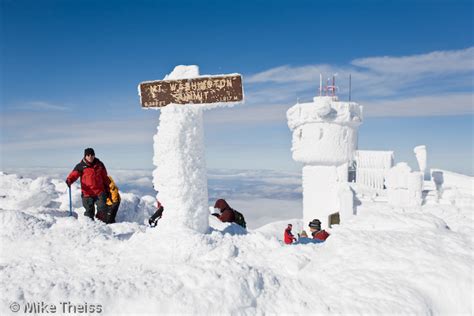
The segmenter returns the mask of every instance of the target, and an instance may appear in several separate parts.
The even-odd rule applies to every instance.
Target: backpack
[[[246,223],[243,214],[235,210],[233,210],[234,215],[235,219],[235,223],[243,227],[244,228],[246,228]]]

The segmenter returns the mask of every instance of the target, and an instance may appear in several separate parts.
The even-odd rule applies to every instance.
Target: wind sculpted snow
[[[454,204],[428,204],[419,209],[394,209],[383,203],[363,201],[352,221],[331,228],[331,236],[323,243],[285,245],[282,241],[285,225],[292,222],[295,234],[303,228],[303,223],[292,216],[283,221],[270,221],[273,213],[262,205],[270,222],[266,226],[246,231],[234,224],[222,223],[212,216],[208,217],[211,226],[206,234],[168,229],[146,227],[143,223],[153,210],[154,197],[122,192],[123,208],[119,223],[108,225],[84,218],[77,187],[74,191],[74,209],[79,215],[78,220],[68,216],[68,199],[64,182],[51,178],[32,179],[1,173],[0,178],[0,240],[1,244],[0,283],[1,287],[0,314],[11,315],[10,306],[14,301],[23,309],[26,303],[43,302],[61,307],[61,302],[102,305],[102,314],[111,315],[140,314],[235,314],[239,315],[272,314],[472,314],[473,237],[472,198],[460,206]]]

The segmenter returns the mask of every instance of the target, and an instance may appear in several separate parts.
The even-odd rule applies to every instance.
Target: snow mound
[[[0,211],[0,228],[1,226],[0,237],[3,242],[9,242],[21,239],[25,239],[45,233],[47,229],[53,225],[55,221],[51,216],[47,219],[43,219],[20,211]]]
[[[132,314],[338,314],[472,314],[473,259],[472,246],[472,221],[460,223],[464,219],[455,205],[427,205],[417,209],[397,209],[382,203],[364,202],[352,221],[330,229],[331,236],[323,243],[285,245],[282,241],[285,225],[293,222],[295,234],[305,227],[298,219],[270,223],[258,229],[246,231],[235,224],[222,223],[210,214],[208,231],[203,234],[190,230],[178,230],[163,224],[151,229],[139,222],[151,208],[153,198],[122,193],[125,213],[123,219],[136,219],[109,225],[79,215],[78,219],[69,216],[58,207],[41,206],[41,210],[0,209],[0,243],[1,247],[0,282],[2,293],[0,300],[0,314],[9,315],[10,302],[17,302],[22,308],[26,303],[42,301],[59,306],[61,302],[100,304],[105,315]],[[10,184],[1,189],[10,194],[4,198],[14,205],[18,191],[33,180],[10,176]],[[50,192],[50,197],[67,195],[57,190]],[[45,188],[51,187],[47,181],[39,180]]]
[[[361,213],[357,217],[353,217],[347,225],[354,229],[369,231],[411,231],[440,230],[449,229],[447,223],[442,219],[428,212],[414,208],[415,209],[407,209],[392,207],[385,205],[374,205],[367,207],[363,206],[357,210]]]
[[[21,178],[16,175],[8,175],[2,172],[0,175],[0,208],[3,209],[39,209],[45,207],[51,207],[55,205],[54,200],[58,196],[55,190],[55,186],[48,177],[39,177],[33,180]]]

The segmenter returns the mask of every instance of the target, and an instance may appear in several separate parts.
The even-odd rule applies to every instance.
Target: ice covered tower
[[[328,216],[339,211],[342,222],[345,216],[352,215],[352,192],[347,184],[348,172],[348,162],[352,160],[357,147],[358,133],[358,128],[362,121],[362,107],[354,102],[339,102],[337,96],[318,96],[313,98],[313,102],[307,103],[297,103],[287,111],[288,126],[292,131],[292,158],[304,164],[302,175],[303,197],[303,220],[306,228],[310,221],[317,218],[322,222],[322,228],[328,227]]]

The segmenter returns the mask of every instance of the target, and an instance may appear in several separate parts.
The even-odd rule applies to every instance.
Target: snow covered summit
[[[62,180],[47,178],[30,179],[2,173],[0,177],[0,243],[1,247],[0,278],[2,293],[0,311],[1,315],[14,315],[9,308],[14,301],[23,309],[27,303],[44,302],[61,307],[64,301],[74,305],[100,305],[104,315],[145,314],[375,314],[472,314],[472,269],[474,262],[472,249],[473,225],[473,195],[461,190],[452,182],[446,187],[439,201],[423,205],[420,209],[394,208],[376,201],[364,200],[359,209],[359,215],[346,225],[334,226],[326,243],[285,245],[282,241],[284,227],[291,221],[296,232],[303,228],[303,223],[293,219],[271,223],[246,233],[234,224],[223,223],[209,216],[210,230],[204,234],[189,232],[185,234],[143,226],[143,220],[152,210],[154,199],[123,192],[123,207],[119,213],[134,215],[119,217],[119,223],[108,225],[83,218],[80,205],[73,206],[80,216],[77,220],[68,216],[66,187]]]

